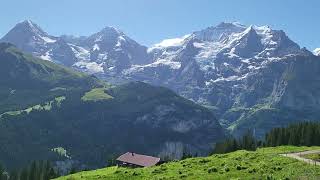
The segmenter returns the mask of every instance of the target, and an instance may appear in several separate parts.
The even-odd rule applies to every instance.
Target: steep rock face
[[[318,76],[319,72],[320,59],[316,56],[302,55],[300,56],[289,56],[277,61],[271,62],[255,73],[248,75],[247,79],[243,84],[243,89],[233,98],[236,100],[232,107],[225,112],[220,118],[220,121],[226,123],[230,130],[236,134],[240,134],[248,128],[256,129],[256,135],[261,137],[270,128],[278,126],[285,126],[290,123],[298,121],[311,120],[317,121],[319,118],[319,94],[317,90],[319,87],[319,80]]]

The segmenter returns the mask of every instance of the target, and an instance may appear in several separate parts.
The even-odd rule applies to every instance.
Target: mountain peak
[[[48,44],[51,44],[56,42],[58,38],[49,35],[44,31],[36,24],[30,20],[25,20],[15,25],[15,27],[10,30],[1,40],[0,38],[0,42],[8,42],[13,44],[18,48],[26,52],[30,52],[37,56],[46,49]]]
[[[18,24],[25,24],[23,25],[34,26],[32,25],[36,23],[34,23],[30,20],[29,19],[27,20],[22,21]]]
[[[30,32],[37,34],[48,34],[42,30],[40,26],[37,25],[37,24],[30,20],[25,20],[21,22],[16,25],[15,28],[21,28]]]
[[[125,35],[124,34],[120,29],[119,31],[119,29],[112,26],[107,26],[100,31],[100,32],[108,34]]]
[[[108,42],[117,43],[117,42],[119,38],[123,39],[127,39],[126,35],[123,32],[116,28],[111,26],[107,26],[100,31],[88,37],[87,41],[92,42],[88,44],[94,44],[98,42]]]
[[[245,36],[256,35],[257,35],[257,33],[253,25],[251,25],[245,29],[242,34]]]
[[[35,24],[32,20],[26,19],[28,20],[25,20],[19,23],[26,24],[27,24],[31,26]]]
[[[219,28],[225,28],[236,27],[245,28],[247,27],[239,22],[222,22],[220,23],[216,26],[214,27]]]
[[[237,22],[230,23],[222,22],[216,26],[212,26],[207,28],[193,33],[196,38],[203,41],[218,41],[220,40],[222,36],[227,36],[234,33],[239,33],[244,31],[247,27]]]

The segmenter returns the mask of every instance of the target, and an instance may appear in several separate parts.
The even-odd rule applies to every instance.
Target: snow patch
[[[214,82],[225,81],[233,81],[238,79],[239,77],[234,75],[233,76],[225,77],[227,78],[221,77],[217,78],[217,79],[212,81],[212,82],[216,83]]]
[[[189,37],[191,35],[189,34],[184,36],[180,38],[178,38],[166,39],[159,43],[154,45],[150,48],[149,47],[148,51],[152,51],[154,49],[161,49],[169,47],[175,47],[183,45],[185,39]]]
[[[100,48],[98,44],[94,44],[93,48],[93,52],[94,51],[98,50],[99,52]]]
[[[249,64],[248,69],[260,69],[262,67],[252,66],[254,65],[250,65]]]
[[[317,48],[313,51],[314,55],[319,56],[320,56],[320,48]]]
[[[42,36],[39,37],[43,40],[44,40],[45,43],[54,43],[57,41],[53,39],[48,37]]]
[[[51,54],[52,56],[51,51],[53,50],[50,50],[48,51],[43,55],[40,56],[41,59],[49,61],[52,61]]]
[[[172,61],[165,59],[160,59],[155,62],[150,64],[144,65],[132,65],[132,67],[128,69],[124,70],[124,74],[128,74],[126,75],[133,73],[142,71],[146,68],[150,68],[162,66],[166,66],[170,68],[171,69],[180,69],[181,65],[181,63],[179,62]]]
[[[121,42],[125,42],[126,40],[123,36],[119,36],[118,39],[116,46],[116,47],[120,47],[121,46]]]
[[[82,47],[71,44],[68,44],[72,50],[78,60],[83,61],[89,61],[90,59],[90,51]]]
[[[216,79],[215,80],[211,79],[210,80],[205,82],[205,85],[208,86],[218,82],[223,82],[238,81],[245,79],[248,77],[249,73],[245,74],[241,76],[237,76],[235,75],[231,76],[224,78],[226,77],[220,77]]]
[[[74,66],[78,68],[82,69],[87,72],[92,73],[103,73],[104,71],[103,67],[104,63],[99,64],[95,62],[90,62],[80,61],[76,63],[72,66]]]

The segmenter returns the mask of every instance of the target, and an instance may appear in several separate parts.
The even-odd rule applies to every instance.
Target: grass
[[[81,99],[84,101],[96,101],[112,99],[113,97],[106,93],[105,90],[107,89],[103,88],[95,88],[90,91],[85,93],[85,94]]]
[[[0,114],[0,118],[1,118],[6,115],[13,116],[19,115],[23,113],[25,113],[29,114],[31,112],[35,110],[41,110],[50,111],[52,107],[53,104],[55,103],[58,107],[62,105],[60,104],[65,100],[65,96],[59,96],[61,97],[57,97],[53,100],[45,103],[46,104],[40,105],[41,104],[35,105],[34,106],[24,109],[25,110],[10,111]]]
[[[303,155],[303,157],[309,159],[313,160],[318,161],[320,162],[320,154],[318,153],[314,153],[316,154],[309,154]]]
[[[84,179],[89,180],[108,179],[153,179],[157,180],[164,179],[300,179],[320,179],[320,166],[313,166],[297,160],[277,155],[283,153],[296,152],[315,149],[320,149],[320,147],[304,147],[282,146],[280,147],[263,148],[253,152],[242,150],[226,154],[216,154],[209,157],[190,158],[185,160],[168,163],[148,168],[143,168],[131,169],[116,166],[92,171],[86,171],[63,177],[57,178],[57,180],[73,180]]]

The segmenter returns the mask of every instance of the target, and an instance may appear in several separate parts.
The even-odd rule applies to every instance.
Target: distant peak
[[[120,30],[112,26],[107,26],[101,31],[103,32],[115,34],[123,35],[124,33]]]
[[[239,34],[240,36],[238,37],[245,38],[250,38],[257,37],[258,35],[256,30],[253,25],[250,25],[250,26],[246,28],[243,32]]]
[[[119,31],[116,27],[110,26],[106,26],[104,29],[112,30],[117,31]]]
[[[30,19],[22,21],[22,23],[29,24],[31,25],[35,23],[32,22],[32,20],[28,20]]]
[[[245,28],[247,27],[239,22],[223,22],[219,23],[216,27],[219,28],[225,28],[236,27]]]
[[[16,25],[16,27],[22,27],[27,28],[31,31],[38,34],[40,33],[41,34],[46,34],[37,24],[30,20],[25,20],[21,22]]]
[[[38,29],[39,26],[37,24],[30,20],[25,20],[21,22],[18,24],[25,25],[32,27],[37,27]]]
[[[246,27],[248,28],[244,31],[250,33],[255,32],[254,26],[252,25],[248,26],[250,27]]]

